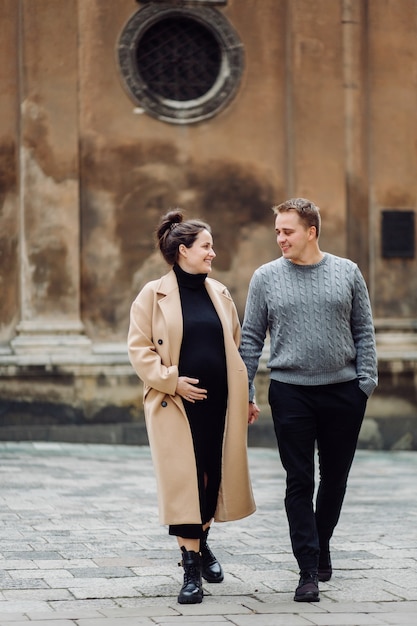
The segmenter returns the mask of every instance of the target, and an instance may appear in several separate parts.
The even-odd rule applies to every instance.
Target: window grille
[[[163,121],[182,124],[201,121],[211,117],[225,108],[236,94],[244,68],[243,46],[236,32],[226,18],[215,8],[174,7],[160,3],[152,3],[137,11],[128,21],[121,34],[117,49],[120,72],[128,93],[143,111]]]
[[[205,27],[194,20],[186,17],[168,18],[158,21],[145,32],[138,44],[136,56],[138,71],[143,80],[151,91],[160,96],[171,100],[182,101],[194,100],[203,96],[212,88],[219,74],[222,55],[219,43],[211,32]]]

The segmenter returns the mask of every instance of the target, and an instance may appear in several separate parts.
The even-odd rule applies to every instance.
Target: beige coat
[[[191,432],[181,396],[175,394],[178,377],[178,366],[182,337],[182,312],[178,285],[175,273],[171,270],[167,275],[146,285],[132,304],[128,340],[129,357],[136,372],[144,384],[144,408],[147,431],[156,474],[160,519],[161,524],[198,524],[202,522],[200,513],[196,466]],[[207,278],[205,284],[223,326],[228,377],[228,399],[222,460],[222,477],[215,517],[215,521],[228,521],[242,518],[251,514],[255,509],[249,477],[247,454],[248,383],[246,369],[237,348],[240,337],[240,326],[235,306],[226,288],[216,280]]]

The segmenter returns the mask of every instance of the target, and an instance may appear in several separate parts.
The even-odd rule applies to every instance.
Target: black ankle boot
[[[224,578],[224,574],[221,566],[207,544],[209,529],[206,529],[200,543],[200,548],[202,559],[202,576],[208,583],[218,583],[222,582]]]
[[[317,571],[300,571],[300,578],[298,586],[295,591],[294,600],[297,602],[316,602],[320,601]]]
[[[188,604],[201,603],[203,599],[203,594],[201,572],[201,557],[200,553],[193,551],[187,551],[184,546],[181,547],[182,555],[182,561],[178,564],[183,566],[184,570],[184,580],[183,585],[178,596],[178,603],[183,604]]]

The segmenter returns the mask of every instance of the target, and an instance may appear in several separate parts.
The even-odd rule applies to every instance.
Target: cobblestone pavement
[[[155,481],[148,447],[9,442],[0,444],[0,626],[107,626],[160,625],[308,626],[417,625],[417,452],[357,452],[341,519],[333,541],[334,578],[321,586],[321,603],[295,603],[292,598],[299,575],[289,545],[287,523],[283,507],[284,475],[275,449],[250,448],[249,455],[257,512],[245,520],[212,526],[210,545],[226,571],[224,583],[204,586],[205,598],[201,605],[181,606],[175,601],[182,581],[182,569],[176,566],[180,556],[175,542],[158,523]]]

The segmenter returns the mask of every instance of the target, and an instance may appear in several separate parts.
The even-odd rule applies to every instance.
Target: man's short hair
[[[319,238],[321,224],[320,209],[310,200],[303,198],[292,198],[278,205],[271,207],[275,215],[293,210],[297,213],[306,226],[308,228],[312,226],[316,227],[316,237]]]

